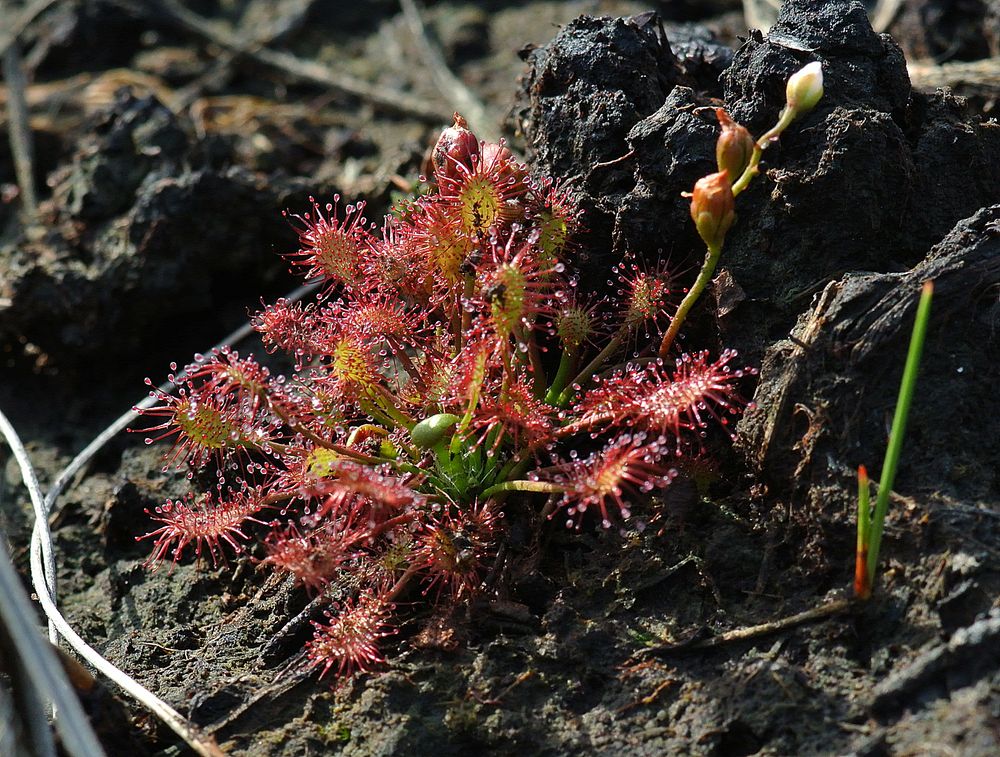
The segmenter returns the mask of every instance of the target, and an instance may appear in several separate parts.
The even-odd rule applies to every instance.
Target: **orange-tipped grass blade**
[[[868,577],[868,570],[867,565],[871,523],[870,498],[870,483],[865,465],[860,465],[858,469],[858,505],[856,563],[854,585],[854,595],[860,599],[868,599],[871,594],[871,584]]]

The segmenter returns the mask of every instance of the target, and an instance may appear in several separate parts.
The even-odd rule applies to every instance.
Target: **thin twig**
[[[873,29],[879,33],[886,32],[895,19],[902,7],[903,0],[879,0],[876,6],[871,12],[871,21]]]
[[[459,79],[450,70],[439,48],[433,43],[419,8],[415,0],[399,0],[407,26],[436,85],[454,105],[456,110],[463,115],[471,126],[471,130],[481,138],[491,142],[497,142],[501,135],[483,102]]]
[[[439,124],[447,120],[444,116],[448,109],[444,107],[436,108],[427,105],[424,100],[402,92],[385,88],[330,68],[318,62],[303,60],[289,53],[248,43],[233,32],[194,13],[173,0],[159,0],[154,5],[169,21],[222,47],[308,82],[334,89],[367,102],[389,113],[415,118],[428,123]],[[141,13],[149,11],[145,5],[119,0],[125,6]]]
[[[37,17],[57,0],[37,0],[21,11],[13,21],[4,29],[0,30],[0,57],[4,54],[13,43]]]
[[[827,602],[811,609],[783,618],[753,626],[736,629],[708,638],[668,645],[660,645],[644,648],[637,653],[635,657],[658,656],[665,656],[715,648],[732,643],[751,640],[809,623],[821,620],[853,610],[858,604],[853,598],[842,598]]]
[[[7,104],[10,141],[25,219],[29,223],[34,223],[37,219],[38,207],[34,176],[33,144],[26,95],[27,82],[19,47],[15,39],[7,48],[2,57],[2,69],[8,92],[8,100]]]
[[[179,110],[187,107],[197,100],[206,89],[220,86],[223,81],[230,75],[233,63],[237,60],[238,54],[230,49],[217,56],[210,69],[185,86],[178,89],[174,94],[174,105]],[[255,35],[252,29],[247,29],[248,23],[243,19],[235,33],[250,35],[251,42],[247,47],[256,47],[269,45],[296,25],[301,22],[309,10],[311,3],[304,3],[293,9],[292,12],[276,19],[263,30],[258,30]]]
[[[931,90],[942,87],[956,87],[963,84],[985,88],[994,91],[1000,90],[1000,57],[992,57],[974,61],[958,61],[939,64],[929,62],[917,61],[906,64],[912,87],[923,90]]]

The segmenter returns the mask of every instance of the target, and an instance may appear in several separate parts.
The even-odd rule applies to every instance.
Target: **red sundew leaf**
[[[279,349],[294,355],[298,368],[304,360],[320,352],[325,329],[315,304],[291,303],[287,299],[281,298],[255,315],[252,322],[254,327],[261,335],[266,349],[272,353]]]
[[[364,555],[362,547],[368,539],[369,520],[360,507],[351,507],[335,518],[329,518],[316,529],[303,534],[293,525],[272,531],[265,543],[267,554],[261,564],[290,573],[311,592],[318,593],[333,580],[344,567],[359,560]]]
[[[368,248],[370,235],[365,226],[367,221],[363,214],[365,202],[346,206],[343,219],[338,218],[339,195],[334,195],[334,203],[326,203],[325,210],[311,197],[312,211],[301,214],[284,214],[291,220],[299,236],[300,250],[286,255],[293,267],[301,269],[307,280],[324,280],[334,285],[339,284],[350,288],[365,283],[364,277],[358,277],[362,269],[363,252]]]
[[[440,198],[447,211],[461,230],[467,235],[486,234],[493,228],[513,221],[524,208],[519,202],[528,189],[526,182],[527,169],[515,160],[511,152],[502,145],[482,143],[482,155],[471,160],[471,166],[459,161],[451,161],[454,175],[437,174]]]
[[[609,528],[615,519],[627,519],[631,514],[627,501],[669,485],[678,474],[677,470],[666,465],[663,460],[669,453],[659,440],[647,440],[645,433],[622,435],[597,452],[582,460],[573,460],[555,467],[546,478],[567,488],[559,504],[565,508],[568,516],[567,526],[579,525],[584,515],[591,510],[599,511],[603,527]]]
[[[154,388],[150,393],[162,402],[158,406],[135,409],[142,416],[162,419],[161,423],[141,429],[131,429],[130,432],[154,434],[145,438],[147,444],[171,438],[173,444],[165,456],[165,468],[189,466],[194,469],[201,468],[213,459],[219,464],[230,453],[252,447],[266,447],[281,424],[263,407],[259,395],[252,393],[248,394],[219,385],[198,386],[187,380],[173,396]]]
[[[528,384],[522,380],[511,384],[504,395],[495,388],[485,393],[473,417],[472,425],[478,432],[478,444],[482,444],[494,429],[502,430],[510,442],[517,448],[523,445],[535,446],[553,438],[555,408],[535,398]],[[501,439],[498,435],[496,447]]]
[[[204,548],[211,554],[213,566],[217,566],[220,554],[225,558],[220,547],[226,545],[239,555],[250,537],[242,530],[246,523],[268,524],[254,516],[268,507],[258,489],[236,493],[226,500],[217,500],[207,496],[196,501],[192,496],[183,500],[168,500],[149,514],[162,526],[140,537],[136,540],[155,539],[152,553],[146,561],[146,566],[154,566],[168,557],[176,564],[189,544],[194,544],[196,556],[201,557]]]
[[[717,361],[707,362],[708,353],[685,354],[678,358],[673,371],[668,371],[659,360],[643,366],[631,366],[601,381],[598,386],[585,394],[577,408],[583,422],[610,426],[627,427],[655,434],[672,435],[677,441],[676,451],[679,455],[684,433],[707,428],[709,419],[714,419],[724,426],[729,426],[726,414],[738,413],[746,404],[737,391],[736,383],[745,376],[757,373],[749,368],[733,370],[728,364],[738,355],[734,350],[725,350]]]
[[[476,503],[466,508],[446,507],[436,514],[431,514],[427,522],[423,523],[417,535],[411,563],[426,576],[426,594],[433,589],[437,598],[443,593],[455,600],[470,596],[479,590],[485,568],[485,561],[496,553],[500,515],[493,503]]]
[[[343,503],[355,495],[362,497],[369,505],[370,518],[377,523],[423,501],[423,497],[414,490],[415,481],[408,482],[398,477],[384,474],[369,466],[342,460],[330,463],[330,476],[315,485],[315,492],[326,497],[314,516],[317,521],[332,512],[336,512]]]
[[[328,613],[329,623],[313,622],[314,634],[313,639],[306,643],[306,654],[313,668],[321,668],[321,678],[333,669],[339,677],[347,676],[355,672],[366,671],[385,661],[378,647],[380,639],[396,633],[390,624],[393,606],[378,593],[369,591],[361,594],[356,600],[349,600],[342,603],[337,614]]]

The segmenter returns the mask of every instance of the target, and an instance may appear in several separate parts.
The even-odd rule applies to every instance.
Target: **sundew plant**
[[[253,322],[268,350],[286,352],[295,368],[288,376],[274,374],[252,357],[224,350],[189,365],[175,395],[156,392],[158,405],[145,411],[147,441],[172,440],[166,465],[188,469],[195,480],[212,482],[208,490],[155,508],[150,564],[181,559],[187,550],[216,562],[251,548],[263,567],[291,576],[327,602],[325,618],[316,621],[305,654],[320,673],[348,674],[383,662],[382,638],[394,632],[400,597],[452,604],[480,594],[497,563],[509,508],[520,508],[539,529],[554,521],[574,529],[622,526],[640,503],[646,518],[656,515],[656,494],[670,483],[684,459],[700,452],[708,425],[727,427],[742,405],[735,387],[748,370],[733,367],[735,352],[658,355],[659,335],[678,305],[667,270],[626,260],[610,272],[613,295],[600,299],[579,296],[570,263],[580,216],[568,193],[550,180],[534,180],[503,144],[479,142],[458,115],[436,144],[428,193],[398,204],[379,226],[365,220],[364,205],[312,204],[310,212],[290,216],[300,235],[299,249],[287,256],[293,270],[322,287],[308,304],[279,300],[256,314]]]

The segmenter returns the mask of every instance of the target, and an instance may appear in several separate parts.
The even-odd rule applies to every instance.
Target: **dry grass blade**
[[[10,141],[24,214],[28,222],[33,223],[37,218],[37,197],[34,179],[34,169],[33,146],[26,95],[27,82],[18,43],[14,40],[7,48],[2,57],[2,69],[8,92],[7,104]]]
[[[57,0],[37,0],[21,11],[5,29],[0,29],[0,57],[4,54],[12,44],[36,18],[50,6],[54,4]],[[0,3],[1,9],[4,3]]]
[[[752,640],[810,623],[822,620],[853,610],[857,603],[851,598],[841,598],[820,605],[790,616],[756,625],[732,630],[704,639],[699,639],[667,645],[660,645],[646,648],[637,653],[636,657],[665,656],[715,648],[733,643]]]
[[[175,710],[106,659],[84,641],[68,623],[57,608],[50,587],[55,569],[43,567],[42,550],[47,543],[51,550],[51,539],[48,533],[47,510],[32,464],[16,432],[0,411],[0,429],[12,450],[21,470],[36,516],[31,553],[31,568],[32,582],[43,611],[50,621],[50,634],[55,638],[61,636],[91,665],[155,714],[202,757],[221,757],[222,753],[212,739],[201,736],[197,729]],[[45,682],[46,693],[53,698],[60,713],[57,724],[64,736],[64,742],[80,747],[70,753],[84,757],[100,757],[103,753],[78,703],[68,690],[70,684],[48,672],[44,666],[32,675],[33,680]],[[8,626],[19,618],[26,623],[33,613],[29,606],[24,610],[9,602],[5,592],[4,601],[0,605],[0,610],[14,609],[12,613],[3,613]],[[88,731],[93,738],[87,739]],[[40,537],[43,531],[47,538]]]
[[[32,466],[13,428],[0,412],[0,427],[15,453],[36,510],[36,518],[31,547],[32,581],[43,609],[50,621],[50,634],[56,639],[60,634],[87,661],[131,696],[153,712],[198,753],[207,757],[217,757],[222,754],[213,740],[204,736],[175,710],[105,659],[85,642],[69,625],[56,607],[50,586],[55,573],[47,517],[59,495],[72,479],[103,446],[107,441],[124,428],[137,416],[131,409],[103,432],[74,459],[59,475],[44,500]],[[223,344],[235,343],[252,332],[252,327],[247,324],[228,336]],[[290,298],[298,299],[313,289],[307,285],[290,294]],[[30,617],[31,611],[22,611],[21,618]],[[1,609],[10,606],[5,598]],[[99,751],[81,754],[103,754]]]
[[[744,18],[749,28],[754,28],[766,32],[776,19],[782,4],[782,0],[743,0]],[[873,29],[878,32],[884,32],[895,19],[903,4],[903,0],[876,0],[873,8],[871,2],[866,2]]]
[[[55,639],[61,634],[74,650],[95,668],[156,715],[197,752],[205,757],[218,757],[222,753],[212,739],[201,736],[197,730],[175,710],[105,659],[85,642],[69,625],[56,607],[54,593],[49,590],[50,577],[55,575],[54,558],[51,553],[52,541],[48,526],[48,516],[62,491],[108,441],[130,424],[138,416],[134,410],[129,410],[102,432],[75,457],[58,475],[43,499],[32,465],[14,430],[0,412],[0,428],[8,438],[21,466],[24,479],[29,489],[36,516],[31,545],[31,568],[33,585],[49,621],[50,633]],[[235,344],[253,332],[253,328],[248,322],[227,336],[217,347]],[[316,289],[316,285],[305,285],[290,293],[288,299],[295,302]],[[171,383],[159,387],[164,392],[174,388]],[[153,402],[148,396],[140,404]],[[29,617],[31,613],[23,613],[22,617]],[[43,554],[47,555],[43,566]],[[181,381],[182,373],[176,378]]]
[[[880,0],[870,14],[873,29],[877,32],[881,33],[886,31],[893,22],[901,9],[903,4],[903,0]]]
[[[449,109],[443,106],[436,108],[427,105],[424,100],[399,91],[387,89],[346,74],[334,71],[320,63],[300,59],[292,54],[247,42],[234,33],[197,15],[173,0],[161,0],[152,6],[173,23],[226,49],[282,71],[296,78],[339,91],[371,104],[386,112],[413,118],[432,124],[442,124]],[[150,8],[143,4],[134,5],[126,2],[126,6],[140,13],[149,14]]]
[[[416,0],[399,0],[409,30],[419,49],[420,54],[428,68],[437,87],[443,92],[470,124],[471,130],[487,141],[494,142],[498,141],[501,135],[495,127],[495,120],[490,115],[484,103],[459,79],[450,70],[440,50],[432,41]]]
[[[923,62],[908,63],[907,68],[913,88],[932,90],[941,87],[955,87],[961,84],[980,86],[1000,93],[1000,58],[995,57],[972,61],[962,61],[939,64]]]
[[[25,652],[20,649],[5,619],[0,616],[0,670],[4,674],[0,678],[0,755],[30,755],[34,757],[56,757],[55,744],[48,717],[48,707],[40,686],[32,677],[25,663]],[[4,543],[0,543],[0,558],[4,563],[0,570],[4,574],[0,581],[0,592],[4,606],[11,605],[10,592],[20,590],[16,583],[11,583],[7,574],[11,572]]]

